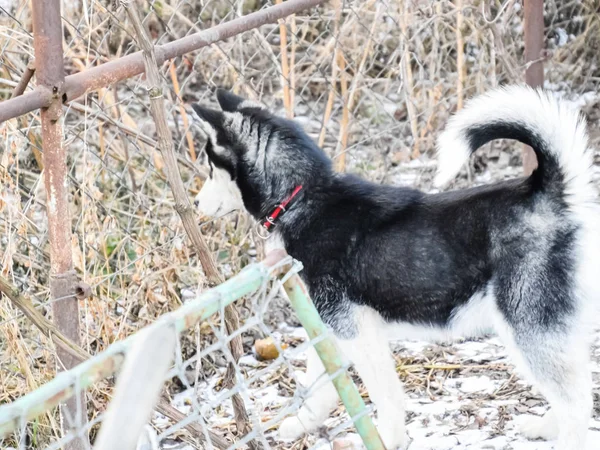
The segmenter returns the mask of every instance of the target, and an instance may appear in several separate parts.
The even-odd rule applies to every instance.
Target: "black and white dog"
[[[215,217],[242,207],[261,223],[261,231],[277,234],[289,254],[303,263],[302,277],[322,318],[333,330],[343,351],[354,363],[378,411],[379,430],[387,448],[407,448],[403,392],[387,343],[391,339],[443,339],[454,336],[474,336],[493,331],[503,340],[515,362],[546,397],[552,408],[543,418],[532,417],[522,422],[521,431],[529,438],[558,439],[557,450],[583,450],[592,408],[591,377],[588,365],[590,328],[595,317],[599,282],[600,242],[599,209],[592,179],[593,152],[588,147],[585,122],[578,113],[546,93],[516,86],[496,90],[475,99],[453,117],[439,140],[439,169],[436,182],[440,187],[454,178],[472,153],[490,140],[503,138],[520,140],[534,149],[540,167],[529,177],[476,188],[429,195],[414,189],[373,184],[351,175],[335,173],[327,156],[294,122],[275,116],[260,106],[219,89],[217,96],[222,112],[192,105],[208,138],[206,150],[212,174],[195,200],[202,214]],[[338,399],[331,383],[327,383],[305,402],[297,416],[286,419],[279,428],[282,437],[291,438],[316,429],[325,420]],[[314,354],[308,361],[307,379],[315,381],[324,369]]]

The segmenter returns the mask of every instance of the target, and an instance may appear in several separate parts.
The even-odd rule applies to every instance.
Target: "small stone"
[[[257,354],[261,359],[266,360],[271,360],[276,359],[279,355],[279,351],[275,345],[274,341],[270,336],[264,339],[260,339],[256,341],[254,347]]]

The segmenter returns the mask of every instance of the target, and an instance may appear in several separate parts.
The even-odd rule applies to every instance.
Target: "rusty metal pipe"
[[[543,86],[544,76],[543,58],[544,33],[543,0],[525,0],[524,5],[524,19],[525,61],[527,65],[525,76],[526,83],[535,88]],[[523,150],[523,166],[525,175],[530,175],[537,166],[537,160],[534,152],[529,146],[525,146]]]
[[[155,51],[157,63],[161,64],[168,60],[242,33],[309,8],[322,4],[326,0],[289,0],[285,2],[218,25],[214,27],[171,42],[160,46],[155,46]],[[138,52],[69,76],[65,80],[63,101],[68,102],[76,99],[87,93],[142,73],[145,69],[142,52]],[[0,123],[7,120],[43,107],[49,107],[51,100],[46,93],[37,90],[0,103]]]
[[[65,80],[63,60],[62,37],[62,25],[60,11],[60,0],[34,1],[32,10],[36,67],[36,76],[38,87],[49,93],[49,105],[41,110],[41,122],[43,145],[44,179],[46,191],[46,210],[48,219],[51,269],[50,280],[53,320],[60,331],[75,343],[79,345],[79,309],[76,295],[77,277],[73,269],[71,246],[71,221],[69,211],[66,154],[63,137],[63,115],[62,100]],[[71,424],[83,424],[87,422],[85,401],[81,399],[71,399],[60,409],[64,431],[74,428]],[[57,347],[58,369],[74,367],[79,361],[71,354]],[[66,450],[77,450],[86,448],[85,436],[67,443]]]
[[[0,124],[7,120],[12,119],[44,107],[48,107],[51,104],[52,94],[41,86],[25,94],[0,102]]]

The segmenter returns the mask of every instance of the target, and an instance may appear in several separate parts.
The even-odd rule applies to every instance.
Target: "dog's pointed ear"
[[[220,111],[204,107],[198,104],[192,104],[192,107],[196,114],[202,122],[209,124],[213,128],[217,129],[223,126],[224,118],[224,114]]]
[[[216,92],[217,100],[223,111],[229,112],[233,112],[237,111],[242,104],[247,100],[230,92],[224,89],[218,88]]]
[[[204,107],[198,104],[191,104],[192,107],[199,119],[198,123],[203,131],[216,142],[217,140],[217,136],[224,131],[225,121],[225,117],[223,112]]]
[[[228,112],[235,112],[239,111],[243,109],[265,109],[264,105],[254,101],[245,99],[228,91],[224,89],[218,88],[216,92],[217,99],[223,111]]]

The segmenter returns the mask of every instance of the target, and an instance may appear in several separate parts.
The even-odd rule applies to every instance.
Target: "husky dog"
[[[498,89],[474,99],[452,118],[438,141],[439,165],[436,185],[441,187],[453,179],[474,151],[494,139],[514,139],[533,147],[539,166],[531,176],[475,188],[428,195],[415,189],[374,184],[352,175],[334,173],[330,159],[294,122],[276,116],[260,106],[220,89],[216,94],[222,111],[192,105],[208,138],[206,148],[211,174],[195,201],[202,214],[215,217],[242,207],[261,223],[261,232],[277,235],[290,255],[304,263],[301,275],[324,322],[331,327],[342,350],[352,360],[377,409],[380,434],[387,449],[407,448],[404,398],[388,343],[390,339],[443,339],[454,336],[471,337],[493,331],[504,341],[515,363],[548,400],[552,409],[543,417],[531,417],[521,423],[521,433],[530,438],[557,439],[557,450],[583,450],[592,409],[591,375],[588,365],[591,328],[598,294],[600,259],[600,227],[596,192],[592,184],[593,151],[588,147],[585,122],[578,112],[544,92],[518,86]],[[330,381],[310,396],[296,416],[288,418],[280,425],[280,436],[291,439],[318,428],[335,406],[338,398]],[[314,353],[308,360],[307,379],[314,382],[324,370]]]

